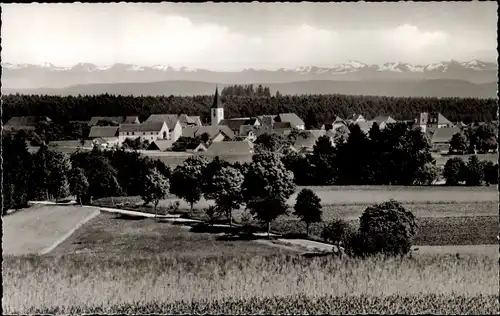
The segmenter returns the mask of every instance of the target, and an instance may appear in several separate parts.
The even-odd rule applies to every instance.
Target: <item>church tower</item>
[[[216,126],[220,124],[220,123],[224,118],[224,109],[221,104],[220,99],[218,92],[218,88],[216,87],[214,99],[213,104],[211,108],[211,124],[212,126]]]

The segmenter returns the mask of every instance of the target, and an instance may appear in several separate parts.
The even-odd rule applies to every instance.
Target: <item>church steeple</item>
[[[218,87],[216,86],[215,94],[212,106],[211,108],[223,108],[221,104],[219,95],[218,91]]]
[[[224,118],[224,109],[221,103],[220,98],[218,92],[218,88],[216,85],[216,89],[214,98],[213,103],[211,107],[211,125],[214,126],[218,126],[220,123]]]

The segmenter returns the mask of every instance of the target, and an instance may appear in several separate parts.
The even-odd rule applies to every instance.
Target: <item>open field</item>
[[[424,206],[421,210],[437,208],[432,205],[444,204],[453,204],[474,205],[474,202],[488,202],[498,204],[499,196],[496,186],[472,187],[457,187],[435,186],[431,187],[425,186],[421,187],[417,186],[410,187],[392,186],[320,186],[318,187],[307,187],[314,191],[321,199],[323,205],[342,205],[343,207],[347,205],[359,205],[364,206],[383,202],[392,198],[406,205],[414,204]],[[101,199],[95,201],[95,205],[112,207],[114,203],[122,203],[127,202],[133,205],[137,203],[141,203],[141,197],[112,198]],[[189,205],[185,201],[175,198],[175,196],[170,195],[168,199],[162,200],[159,205],[162,207],[167,207],[176,201],[180,201],[180,209],[189,209]],[[202,199],[193,206],[198,209],[203,209],[213,204],[214,201]],[[461,214],[470,210],[470,206],[465,206],[466,211],[459,211],[463,208],[458,205],[454,207],[448,206]],[[291,206],[295,205],[297,193],[294,193],[286,202]],[[299,192],[303,187],[298,187],[297,192]],[[438,213],[442,211],[431,212]]]
[[[486,245],[497,244],[498,225],[499,217],[498,216],[479,216],[475,217],[471,216],[456,217],[421,217],[416,219],[418,227],[416,235],[413,242],[414,245],[450,246],[457,245],[467,245],[471,247],[475,247],[475,245]],[[278,218],[272,225],[272,232],[283,234],[298,235],[305,233],[305,224],[295,219]],[[310,233],[312,237],[319,238],[323,227],[326,223],[318,223],[310,225]],[[360,225],[358,220],[350,220],[349,222],[356,228]]]
[[[411,259],[372,259],[364,261],[355,259],[337,260],[329,258],[306,258],[293,255],[199,258],[164,256],[136,256],[124,252],[120,254],[109,253],[97,258],[89,255],[57,256],[5,257],[3,263],[4,294],[2,303],[5,313],[63,313],[67,314],[96,313],[165,313],[169,314],[188,313],[271,313],[275,314],[292,313],[379,313],[498,314],[498,262],[484,256],[465,256],[459,259],[450,255],[423,256]]]
[[[2,240],[3,254],[12,254],[16,255],[34,253],[38,253],[50,247],[61,240],[75,228],[99,213],[96,209],[74,206],[34,206],[4,217],[3,218],[3,236]]]
[[[200,258],[204,257],[226,255],[232,256],[239,255],[275,254],[282,250],[273,248],[250,241],[240,240],[234,241],[220,240],[218,235],[207,233],[192,233],[186,227],[157,222],[153,219],[134,219],[122,217],[112,214],[100,214],[76,232],[51,253],[56,254],[73,254],[108,255],[113,253],[120,257],[124,254],[183,256]]]

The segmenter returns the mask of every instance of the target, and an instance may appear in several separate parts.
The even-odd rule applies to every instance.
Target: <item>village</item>
[[[175,158],[197,154],[209,157],[222,156],[249,162],[254,152],[254,143],[259,136],[265,134],[274,134],[286,137],[293,132],[297,134],[293,143],[280,147],[277,151],[281,153],[292,151],[298,153],[311,153],[316,142],[322,136],[328,136],[333,146],[336,146],[336,135],[349,135],[349,126],[356,125],[367,135],[375,122],[382,131],[386,126],[399,122],[388,115],[381,115],[368,120],[361,114],[354,114],[348,118],[337,117],[332,121],[324,122],[320,129],[306,129],[304,121],[294,113],[282,113],[252,117],[225,118],[223,106],[217,88],[211,108],[211,120],[207,126],[203,124],[200,116],[189,116],[185,114],[152,114],[143,122],[139,122],[139,116],[116,116],[112,117],[94,116],[88,122],[90,129],[87,139],[63,140],[50,141],[47,145],[55,151],[70,153],[80,150],[90,150],[94,147],[105,149],[125,148],[138,150],[144,155],[158,157],[174,157],[171,164],[175,165]],[[412,121],[407,121],[415,127],[419,127],[428,137],[432,146],[432,151],[437,154],[448,154],[450,147],[450,142],[455,134],[460,134],[467,125],[461,122],[452,122],[438,112],[424,112]],[[11,132],[34,130],[41,117],[14,117],[5,123],[4,129]],[[36,151],[37,147],[29,145],[30,151]],[[50,118],[46,117],[44,119],[50,122]]]

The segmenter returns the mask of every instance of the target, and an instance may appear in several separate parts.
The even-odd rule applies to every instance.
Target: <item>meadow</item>
[[[3,224],[3,231],[2,242],[3,254],[23,254],[39,252],[50,247],[70,233],[72,228],[81,224],[98,213],[95,209],[76,206],[44,206],[36,205],[2,218]]]
[[[438,255],[388,259],[376,258],[365,260],[354,259],[306,258],[295,255],[249,256],[179,257],[168,252],[164,255],[145,256],[132,253],[91,255],[4,257],[3,265],[4,292],[2,304],[4,312],[29,314],[36,313],[64,314],[99,313],[164,313],[169,314],[192,313],[234,314],[265,313],[277,314],[402,313],[459,314],[495,314],[499,313],[498,292],[498,261],[484,256],[468,256],[458,259],[451,255]],[[242,253],[236,249],[232,253]]]

